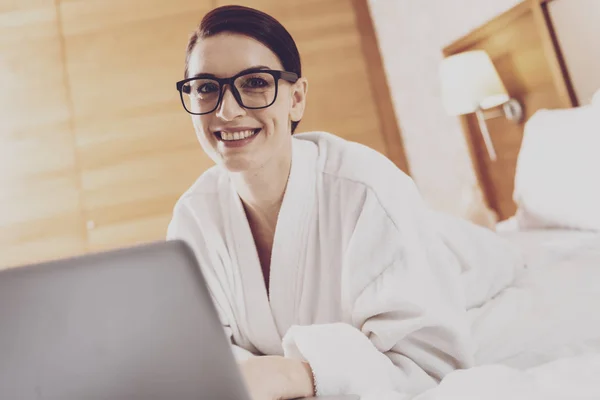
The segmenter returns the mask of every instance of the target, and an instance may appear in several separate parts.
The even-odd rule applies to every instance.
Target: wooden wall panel
[[[71,127],[69,101],[65,83],[64,68],[58,21],[53,0],[0,2],[0,121],[0,268],[85,252],[85,234],[79,198],[79,178],[74,148],[74,138]]]
[[[351,0],[291,0],[278,2],[270,0],[243,0],[236,3],[265,11],[279,20],[293,36],[300,51],[303,68],[303,75],[307,77],[309,84],[307,109],[304,117],[298,128],[298,132],[316,130],[328,131],[345,138],[362,143],[388,155],[385,141],[379,119],[366,61],[363,56],[361,39],[357,23],[354,7]],[[218,5],[230,4],[229,0],[217,0]]]
[[[174,82],[182,78],[187,37],[210,7],[209,2],[183,0],[168,2],[161,1],[121,0],[102,1],[70,0],[61,2],[68,66],[68,74],[73,95],[77,149],[81,161],[84,211],[89,222],[89,248],[94,251],[164,238],[175,201],[212,162],[203,153],[196,139],[190,119],[181,106]]]

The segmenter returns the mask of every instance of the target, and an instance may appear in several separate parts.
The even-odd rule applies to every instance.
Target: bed
[[[526,399],[530,400],[563,399],[600,399],[600,283],[600,226],[596,229],[579,229],[556,226],[524,227],[516,216],[497,225],[495,232],[522,256],[525,266],[514,274],[514,279],[481,304],[468,310],[475,349],[475,367],[447,375],[438,387],[418,396],[417,400],[474,399]],[[494,274],[480,274],[496,280],[511,271],[501,271]],[[494,282],[477,281],[481,285],[492,287]],[[600,215],[600,198],[594,211]],[[544,222],[537,214],[536,224]]]
[[[449,374],[436,389],[419,395],[419,400],[467,398],[488,399],[548,399],[600,398],[600,250],[600,159],[597,155],[600,143],[600,33],[592,15],[600,16],[600,2],[593,0],[529,0],[522,3],[444,49],[446,56],[469,50],[482,49],[489,53],[509,92],[525,106],[527,122],[494,121],[488,126],[499,155],[497,162],[489,160],[474,116],[462,116],[461,120],[475,169],[488,206],[503,220],[495,227],[496,232],[522,253],[526,267],[517,273],[515,279],[483,304],[468,310],[475,346],[476,368]]]

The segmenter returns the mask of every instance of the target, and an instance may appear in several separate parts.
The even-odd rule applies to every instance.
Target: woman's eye
[[[218,85],[217,85],[213,83],[207,83],[200,85],[197,89],[198,93],[203,94],[213,93],[218,91]]]
[[[247,79],[244,83],[243,87],[246,88],[260,88],[268,86],[268,82],[265,80],[261,78],[257,77],[252,77]]]

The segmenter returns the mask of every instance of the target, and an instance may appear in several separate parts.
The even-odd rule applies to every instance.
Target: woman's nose
[[[217,110],[216,116],[226,121],[230,121],[241,115],[245,114],[244,108],[240,106],[234,96],[230,87],[225,87],[222,100]]]

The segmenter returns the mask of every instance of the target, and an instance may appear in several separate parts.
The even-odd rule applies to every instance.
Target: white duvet
[[[600,399],[600,353],[596,352],[563,358],[524,370],[500,364],[484,365],[465,370],[458,370],[447,375],[438,386],[415,396],[389,391],[374,391],[362,396],[360,400],[521,400],[557,400]]]
[[[448,375],[437,388],[420,395],[417,400],[441,399],[532,399],[600,399],[600,264],[600,234],[579,231],[534,231],[511,233],[503,235],[521,249],[529,267],[512,284],[483,306],[469,311],[474,335],[478,348],[476,355],[477,367],[464,371],[457,371]]]
[[[600,234],[572,231],[535,231],[504,235],[521,248],[528,265],[515,282],[481,307],[469,311],[474,337],[477,343],[476,364],[501,363],[523,369],[528,368],[563,357],[574,356],[600,350],[600,266]]]
[[[416,400],[466,400],[470,399],[485,400],[513,400],[520,399],[535,400],[562,399],[566,400],[581,399],[600,399],[600,354],[595,353],[561,359],[526,370],[520,370],[499,364],[482,366],[463,371],[457,371],[448,375],[437,388],[428,391],[416,397]]]

